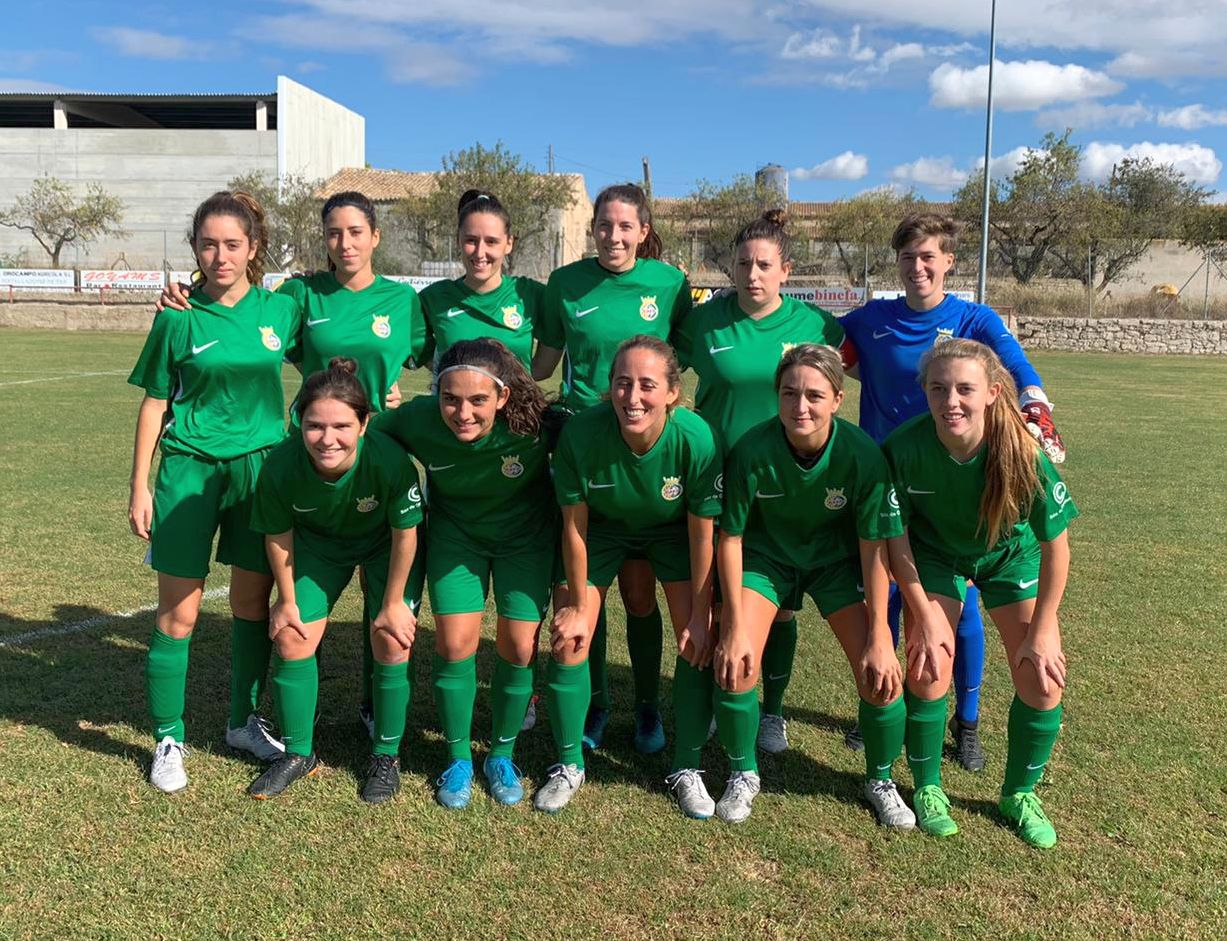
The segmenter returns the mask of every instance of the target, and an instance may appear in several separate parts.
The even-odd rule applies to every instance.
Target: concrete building
[[[362,116],[281,75],[274,93],[215,95],[30,93],[0,93],[0,206],[7,207],[40,176],[51,175],[78,187],[95,182],[124,201],[124,239],[103,239],[82,248],[66,248],[60,263],[66,267],[189,268],[193,259],[184,237],[193,211],[200,201],[238,176],[252,172],[280,177],[291,174],[321,180],[346,167],[365,163],[365,122]],[[47,266],[47,255],[27,233],[0,227],[0,258],[34,267]]]

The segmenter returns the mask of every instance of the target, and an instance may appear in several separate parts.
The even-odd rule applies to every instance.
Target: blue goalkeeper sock
[[[893,646],[896,650],[899,646],[903,601],[902,596],[896,584],[892,582],[890,588],[887,611],[888,625],[891,632]]]
[[[955,716],[963,723],[974,723],[978,722],[980,693],[985,661],[985,630],[979,608],[979,593],[974,585],[968,584],[964,608],[956,630],[955,656],[953,666],[953,683],[956,695]]]

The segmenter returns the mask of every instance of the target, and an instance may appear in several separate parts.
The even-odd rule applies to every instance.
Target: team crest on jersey
[[[262,338],[262,342],[265,347],[272,351],[279,351],[282,347],[282,342],[275,332],[275,327],[271,326],[260,326],[259,328]]]
[[[844,493],[844,488],[826,488],[826,497],[824,501],[824,506],[828,509],[834,511],[841,509],[847,504],[847,499]]]
[[[679,477],[664,476],[661,491],[661,497],[667,501],[675,501],[682,495],[683,489]]]
[[[502,308],[503,323],[510,329],[514,330],[520,328],[523,324],[523,317],[519,311],[518,305],[511,305]]]
[[[373,315],[372,332],[378,337],[382,339],[386,339],[391,335],[390,319],[390,315]]]
[[[656,302],[656,296],[641,296],[641,305],[639,313],[642,319],[649,322],[654,321],[659,316],[659,308]]]
[[[511,479],[518,478],[524,473],[525,469],[518,455],[505,455],[501,457],[502,462],[501,471],[504,476]]]
[[[358,512],[364,513],[368,513],[379,507],[379,502],[374,495],[357,498],[356,503],[356,508]]]
[[[953,328],[937,328],[936,335],[934,342],[935,345],[953,340],[954,338],[953,334],[954,332]]]

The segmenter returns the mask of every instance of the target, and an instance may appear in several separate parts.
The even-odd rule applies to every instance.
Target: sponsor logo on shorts
[[[589,479],[588,484],[589,489],[603,489],[612,488],[616,485],[613,483],[596,483]]]
[[[888,503],[891,508],[896,511],[899,511],[900,507],[897,491],[894,487],[891,487],[888,492]]]
[[[390,315],[373,315],[373,321],[371,327],[373,333],[378,337],[382,339],[387,339],[391,334]]]
[[[935,491],[929,490],[920,490],[913,488],[910,484],[906,487],[908,495],[931,495],[935,494]]]
[[[407,493],[407,497],[414,506],[421,504],[421,491],[419,486],[415,484],[410,487]]]
[[[220,342],[219,340],[214,340],[199,346],[193,345],[192,348],[192,355],[197,355]]]
[[[679,476],[664,476],[661,491],[661,497],[667,501],[675,501],[682,495],[683,489]]]
[[[659,308],[656,302],[656,296],[641,296],[641,305],[639,313],[642,319],[649,322],[656,320],[659,315]]]
[[[826,488],[826,496],[824,502],[824,506],[828,509],[834,511],[840,510],[846,506],[848,501],[844,493],[844,488]]]
[[[783,492],[766,494],[756,489],[755,496],[758,499],[771,499],[783,497],[785,495]]]
[[[502,308],[502,316],[504,325],[510,329],[516,330],[522,326],[524,321],[519,309],[518,305],[511,305]]]
[[[1026,590],[1038,584],[1039,578],[1028,580],[1025,581],[1021,580],[1017,583],[1019,588],[1023,590]]]
[[[456,466],[454,463],[452,464],[435,466],[435,465],[428,463],[428,470],[432,472],[436,472],[452,468]]]
[[[724,478],[722,473],[716,476],[714,483],[715,494],[722,496],[724,492]]]
[[[275,326],[259,326],[263,345],[268,349],[272,351],[279,351],[282,347],[282,342],[275,332]]]
[[[501,470],[503,476],[512,479],[522,476],[525,470],[524,466],[520,460],[519,455],[503,455],[501,459],[502,463]]]
[[[358,512],[364,513],[368,513],[379,507],[379,502],[373,494],[369,496],[357,498],[356,503],[356,508]]]

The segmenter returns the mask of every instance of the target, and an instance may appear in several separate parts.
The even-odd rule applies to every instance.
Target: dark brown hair
[[[310,406],[320,400],[331,399],[344,403],[354,411],[360,423],[364,422],[372,411],[371,402],[357,376],[357,361],[351,358],[336,356],[331,359],[327,368],[312,374],[304,382],[296,404],[300,419],[305,420],[306,413]]]
[[[733,243],[734,250],[749,241],[758,240],[768,241],[776,245],[780,254],[781,264],[789,264],[792,260],[792,250],[791,241],[786,231],[787,215],[783,209],[769,209],[756,219],[742,227],[735,237]]]
[[[457,341],[440,359],[438,365],[438,374],[441,378],[445,370],[454,367],[474,366],[496,376],[510,392],[507,404],[500,410],[513,434],[528,437],[538,437],[542,428],[542,416],[547,408],[547,399],[516,356],[500,341],[490,338]]]
[[[187,238],[195,254],[196,244],[200,229],[206,220],[213,216],[229,216],[238,220],[244,232],[257,251],[245,267],[248,283],[259,286],[263,276],[267,254],[268,238],[264,210],[254,196],[244,191],[219,191],[202,202],[195,211]],[[202,276],[193,284],[199,284],[204,278],[203,271],[199,271],[199,259],[197,258],[198,272]]]
[[[458,228],[463,225],[466,219],[471,215],[477,213],[484,213],[493,215],[501,219],[505,227],[505,233],[509,238],[512,234],[512,225],[510,215],[495,195],[487,191],[475,189],[468,189],[460,198],[458,206]]]
[[[651,335],[639,334],[629,338],[620,344],[611,363],[609,375],[609,383],[612,387],[619,363],[626,354],[635,349],[646,349],[656,354],[664,361],[666,382],[669,389],[681,389],[681,371],[674,348],[664,341]],[[681,400],[681,396],[669,409],[671,411]]]
[[[954,253],[957,247],[958,225],[952,217],[933,213],[917,213],[906,216],[897,227],[891,238],[891,247],[897,253],[918,240],[934,236],[938,237],[940,250],[945,253]]]
[[[635,208],[640,224],[650,227],[647,237],[637,248],[635,257],[660,260],[663,252],[663,243],[654,226],[652,211],[644,190],[632,182],[607,186],[599,192],[594,202],[593,222],[594,226],[601,209],[609,202],[614,201],[623,202]]]
[[[335,210],[345,207],[353,207],[362,212],[372,232],[378,229],[375,206],[372,201],[363,193],[356,191],[343,191],[335,194],[326,200],[321,210],[321,222],[326,227],[329,215]],[[327,259],[327,267],[329,271],[336,271],[336,266],[330,255]]]

